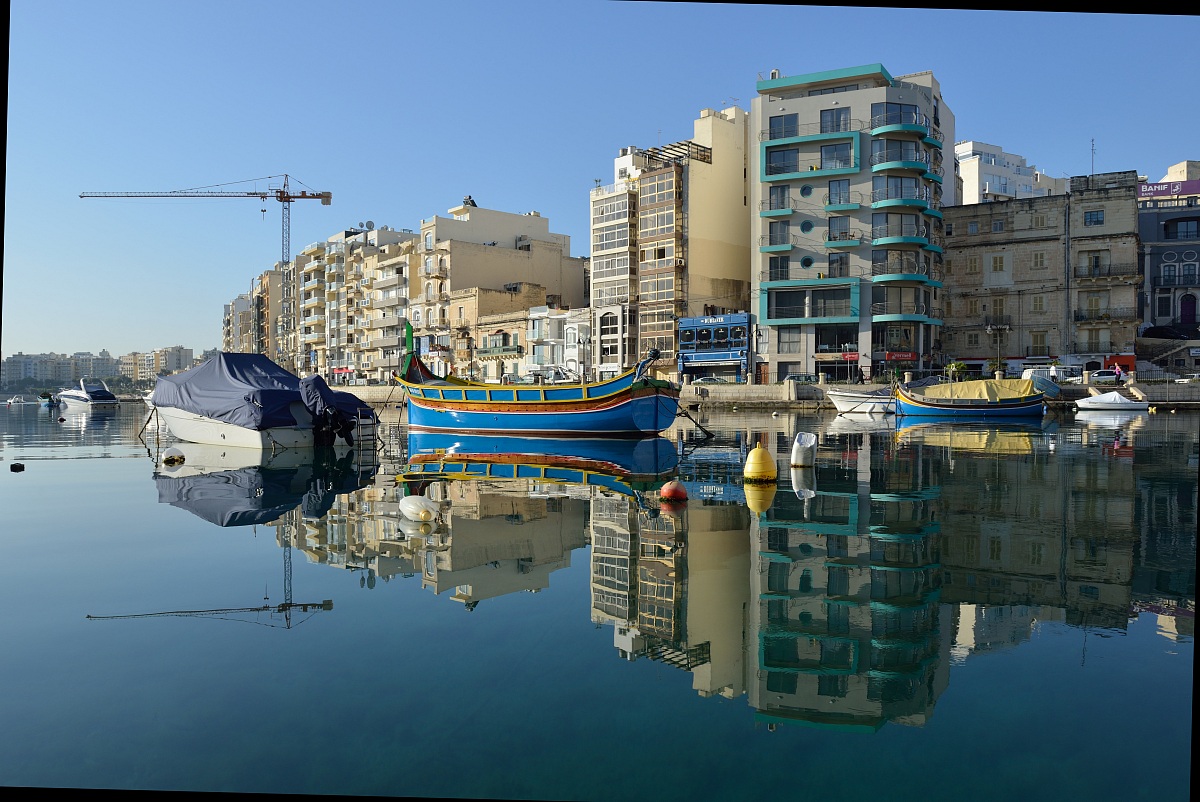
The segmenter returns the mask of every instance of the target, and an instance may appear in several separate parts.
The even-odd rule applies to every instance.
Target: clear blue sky
[[[894,75],[932,69],[957,120],[956,138],[995,143],[1055,176],[1080,175],[1095,171],[1135,170],[1155,181],[1175,162],[1199,158],[1200,96],[1194,85],[1198,17],[634,2],[316,2],[312,0],[131,1],[15,0],[11,6],[8,137],[1,354],[108,350],[114,355],[179,344],[198,351],[219,346],[222,307],[281,257],[281,211],[276,200],[80,200],[83,191],[177,190],[289,173],[294,187],[333,192],[332,206],[304,200],[292,204],[291,252],[364,220],[408,229],[473,195],[481,206],[517,213],[537,210],[572,241],[572,256],[588,256],[588,193],[597,178],[612,181],[612,161],[621,146],[652,146],[688,138],[700,109],[735,104],[748,110],[757,79],[775,68],[788,75],[880,62]]]

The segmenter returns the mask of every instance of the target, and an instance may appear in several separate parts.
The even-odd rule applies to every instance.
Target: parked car
[[[723,378],[715,376],[705,376],[696,379],[691,383],[696,384],[726,384],[731,382]]]
[[[1118,376],[1115,370],[1111,369],[1099,369],[1101,370],[1092,371],[1088,379],[1088,384],[1097,384],[1118,383]]]
[[[782,381],[787,382],[789,381],[806,384],[814,384],[819,383],[819,378],[818,374],[804,373],[802,374],[790,374],[785,376]]]
[[[1177,379],[1174,381],[1177,383],[1200,383],[1200,373],[1193,373]]]

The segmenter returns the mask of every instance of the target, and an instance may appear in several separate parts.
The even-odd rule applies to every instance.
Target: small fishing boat
[[[1140,412],[1148,411],[1150,406],[1149,402],[1133,400],[1116,391],[1112,391],[1105,393],[1084,397],[1075,401],[1076,408],[1081,411],[1107,411]]]
[[[59,400],[64,404],[69,406],[100,407],[115,407],[119,406],[119,401],[103,380],[93,381],[81,379],[78,387],[65,388],[58,393]]]
[[[418,431],[488,432],[537,435],[641,437],[660,433],[675,421],[679,402],[679,388],[672,383],[646,376],[647,367],[660,356],[656,349],[634,367],[610,379],[595,383],[505,386],[437,376],[421,360],[412,348],[411,327],[407,327],[407,357],[397,379],[406,391],[408,426]]]
[[[53,409],[59,407],[60,403],[58,397],[48,392],[42,392],[38,398],[38,403],[41,408]]]
[[[338,436],[351,445],[355,437],[372,439],[377,418],[371,407],[351,393],[331,390],[319,375],[301,379],[259,353],[221,353],[200,365],[177,374],[159,377],[149,402],[175,437],[191,442],[262,449],[305,447],[333,445]]]
[[[919,387],[899,385],[895,388],[896,412],[897,416],[932,416],[970,418],[1020,417],[1040,417],[1044,415],[1045,394],[1029,379],[984,379],[968,381],[943,383]]]
[[[825,391],[826,395],[833,404],[839,413],[855,413],[873,415],[884,415],[893,413],[895,409],[895,399],[890,389],[884,389],[873,391],[830,390]]]

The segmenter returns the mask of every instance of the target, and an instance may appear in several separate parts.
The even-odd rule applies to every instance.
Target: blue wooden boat
[[[946,383],[919,387],[898,385],[895,390],[896,405],[895,412],[896,416],[931,416],[976,419],[982,418],[1041,417],[1045,414],[1045,394],[1029,379],[985,379],[980,380]]]
[[[404,479],[531,479],[561,483],[598,486],[624,494],[659,486],[674,475],[678,465],[678,455],[673,441],[657,436],[639,439],[617,438],[581,438],[521,437],[410,431],[408,438],[408,462],[404,474]]]
[[[408,426],[417,431],[490,432],[539,435],[643,437],[661,432],[673,423],[678,412],[679,388],[670,382],[654,379],[644,373],[659,354],[654,350],[633,368],[613,378],[595,383],[511,386],[467,381],[453,376],[441,377],[434,374],[411,348],[411,333],[408,335],[409,352],[397,379],[406,391]]]

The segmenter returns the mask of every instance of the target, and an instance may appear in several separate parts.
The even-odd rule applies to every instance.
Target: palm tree
[[[960,361],[956,361],[950,363],[945,366],[945,371],[951,382],[956,381],[958,376],[966,371],[967,367],[966,364]]]

